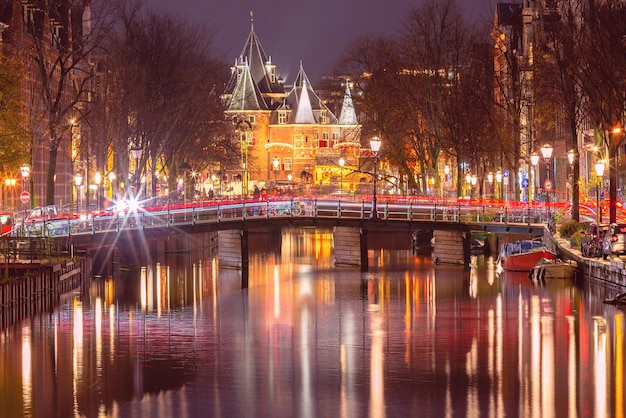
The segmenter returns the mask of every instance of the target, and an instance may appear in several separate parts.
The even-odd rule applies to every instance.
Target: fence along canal
[[[0,242],[0,328],[4,329],[27,317],[45,312],[52,311],[63,294],[86,285],[92,276],[92,262],[90,258],[85,256],[77,257],[69,251],[67,243],[62,240],[56,240],[48,238],[19,238],[7,236],[2,236]]]

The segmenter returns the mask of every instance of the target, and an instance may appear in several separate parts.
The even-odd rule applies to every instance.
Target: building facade
[[[71,102],[76,96],[76,86],[74,82],[74,70],[70,70],[63,82],[59,82],[69,51],[80,46],[83,38],[87,32],[88,16],[90,9],[90,0],[78,2],[67,0],[52,2],[37,0],[5,0],[0,3],[0,25],[3,54],[20,59],[23,70],[20,89],[28,123],[27,129],[31,135],[29,150],[30,160],[22,163],[30,167],[28,180],[17,182],[18,194],[22,188],[30,192],[30,206],[45,204],[52,147],[57,149],[54,179],[54,203],[64,207],[70,202],[73,188],[72,138],[81,134],[71,122],[76,116],[64,112],[72,107]],[[12,172],[4,173],[5,177],[21,177],[18,167]],[[45,68],[48,76],[43,78],[41,68]],[[51,131],[57,137],[52,138]]]
[[[226,103],[226,118],[233,121],[234,140],[240,142],[242,159],[240,167],[243,191],[250,193],[255,185],[259,188],[290,188],[309,189],[313,186],[331,186],[354,191],[359,183],[367,177],[358,173],[361,148],[360,129],[352,101],[349,83],[345,83],[345,88],[340,115],[335,115],[315,91],[301,63],[298,73],[292,85],[287,85],[279,78],[276,66],[265,52],[257,36],[252,21],[251,30],[243,49],[232,68],[231,78],[223,97]]]

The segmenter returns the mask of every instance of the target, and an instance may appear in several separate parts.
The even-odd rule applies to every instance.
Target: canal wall
[[[52,310],[61,295],[79,287],[92,278],[92,262],[90,258],[85,257],[69,261],[50,263],[5,263],[2,267],[4,280],[0,283],[0,328],[4,328],[32,315]]]
[[[584,279],[594,284],[606,287],[613,287],[619,290],[626,290],[626,264],[623,259],[617,258],[604,260],[601,258],[591,258],[583,257],[580,251],[571,247],[569,240],[562,238],[558,235],[552,235],[547,232],[544,235],[544,242],[547,242],[550,247],[557,252],[562,259],[577,261],[579,267],[579,271]]]

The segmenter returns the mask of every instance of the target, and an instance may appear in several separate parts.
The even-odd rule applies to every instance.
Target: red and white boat
[[[508,243],[502,246],[498,259],[503,270],[512,271],[530,271],[540,260],[554,260],[557,258],[556,254],[549,249],[543,241],[535,240],[519,240],[514,242]]]

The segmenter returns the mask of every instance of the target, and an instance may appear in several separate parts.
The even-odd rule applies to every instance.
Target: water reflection
[[[279,238],[259,235],[252,238],[249,289],[241,290],[241,272],[221,269],[215,257],[191,253],[159,256],[150,264],[106,278],[94,280],[88,292],[66,294],[52,313],[35,317],[2,331],[0,338],[0,391],[3,401],[1,416],[120,416],[338,416],[342,417],[433,416],[624,416],[624,324],[622,310],[601,303],[609,290],[582,288],[572,282],[558,281],[535,287],[524,273],[497,275],[492,258],[473,258],[472,269],[432,264],[431,260],[404,250],[383,250],[385,237],[376,241],[381,246],[370,252],[370,273],[333,266],[331,232],[304,229],[287,231]]]

